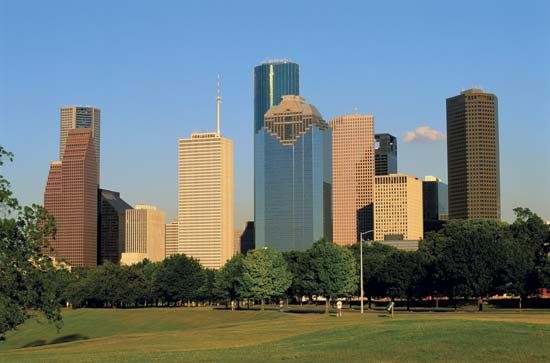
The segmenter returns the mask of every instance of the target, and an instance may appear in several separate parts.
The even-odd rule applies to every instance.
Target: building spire
[[[221,102],[221,96],[220,75],[218,72],[217,79],[217,96],[216,100],[217,108],[217,115],[216,119],[217,125],[217,130],[216,132],[219,137],[220,135],[220,122]]]

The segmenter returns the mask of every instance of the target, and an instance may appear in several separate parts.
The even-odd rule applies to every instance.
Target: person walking
[[[337,317],[342,317],[342,303],[339,299],[336,304],[337,310]]]
[[[281,312],[283,312],[284,307],[284,303],[283,299],[280,299],[279,306],[280,309],[278,310]]]

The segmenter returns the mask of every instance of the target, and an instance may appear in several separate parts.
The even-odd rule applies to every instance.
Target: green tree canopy
[[[240,287],[239,294],[242,298],[260,299],[262,311],[264,308],[264,299],[283,296],[291,284],[292,280],[292,275],[288,270],[286,262],[281,253],[273,249],[266,248],[249,251],[242,261],[243,266],[242,275],[242,283]]]
[[[55,272],[51,259],[44,255],[44,251],[49,250],[47,239],[55,234],[55,224],[53,219],[42,206],[34,205],[27,207],[21,207],[10,189],[10,183],[0,174],[0,339],[4,337],[4,333],[15,328],[29,318],[31,310],[40,311],[59,328],[62,322],[61,318],[58,289],[54,281]],[[0,168],[4,165],[5,159],[12,161],[13,155],[0,146]]]
[[[161,267],[156,276],[156,283],[158,295],[161,299],[169,304],[189,300],[196,300],[199,296],[200,289],[203,285],[205,280],[205,274],[198,260],[191,257],[177,254],[170,257],[162,261]]]

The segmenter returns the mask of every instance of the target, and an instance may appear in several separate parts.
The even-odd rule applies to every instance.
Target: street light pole
[[[363,267],[363,235],[374,231],[370,230],[360,233],[360,304],[361,314],[364,314],[364,286]]]

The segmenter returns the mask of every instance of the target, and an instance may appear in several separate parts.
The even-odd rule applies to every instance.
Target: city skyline
[[[226,54],[223,60],[208,57],[211,51],[200,48],[186,59],[179,51],[170,62],[139,51],[126,30],[113,28],[111,15],[104,20],[105,29],[94,38],[83,30],[60,37],[61,43],[75,36],[90,40],[92,49],[110,49],[107,34],[112,31],[123,40],[122,49],[146,58],[129,62],[117,51],[113,51],[114,61],[93,57],[85,62],[75,62],[74,56],[62,59],[57,41],[38,44],[31,30],[21,30],[31,20],[44,25],[79,6],[74,5],[57,16],[40,7],[50,18],[38,19],[33,12],[25,21],[20,16],[7,17],[8,31],[0,46],[11,51],[2,57],[3,69],[8,69],[0,101],[0,130],[3,146],[15,153],[15,163],[6,167],[6,175],[12,182],[17,196],[26,204],[41,202],[49,162],[57,158],[58,113],[61,106],[73,104],[92,105],[102,110],[101,187],[121,192],[128,203],[147,202],[167,211],[170,221],[175,217],[177,208],[177,139],[193,132],[209,130],[215,111],[211,104],[215,96],[215,75],[220,71],[224,82],[224,134],[235,141],[235,226],[242,228],[246,220],[253,220],[252,102],[251,69],[272,53],[286,56],[300,65],[301,92],[329,120],[338,115],[352,112],[356,105],[362,114],[373,114],[377,121],[375,133],[390,133],[398,137],[399,149],[399,171],[419,177],[437,175],[447,182],[445,139],[430,138],[420,128],[424,126],[445,133],[445,99],[480,84],[499,97],[499,108],[502,214],[504,220],[512,220],[512,207],[523,206],[531,208],[546,220],[550,220],[550,202],[546,193],[536,193],[549,185],[550,148],[545,141],[549,135],[547,122],[549,89],[544,85],[549,64],[541,61],[549,50],[540,46],[548,37],[539,18],[512,32],[503,27],[520,10],[503,5],[489,21],[503,34],[495,38],[499,45],[505,39],[510,46],[494,49],[486,42],[459,33],[472,34],[488,20],[473,14],[471,29],[447,30],[441,35],[432,34],[430,25],[422,26],[403,16],[408,8],[398,9],[396,16],[405,23],[376,41],[366,37],[364,46],[352,47],[362,33],[333,29],[334,35],[323,32],[318,36],[309,33],[312,43],[304,48],[276,41],[236,56],[227,45],[220,45],[215,54]],[[397,47],[404,46],[408,36],[402,31],[408,24],[416,36],[424,34],[429,38],[405,49],[410,51],[404,66],[391,61],[398,53],[380,43],[392,40]],[[350,49],[361,62],[351,58],[335,61],[334,56],[325,52],[326,61],[318,62],[319,54],[314,51],[322,42],[340,49]],[[446,36],[464,49],[431,59],[441,48],[426,45]],[[176,27],[174,18],[169,15],[166,24],[154,32],[171,39],[183,29]],[[165,55],[170,54],[169,41],[156,44],[146,37],[146,46]],[[24,55],[35,47],[46,51],[40,65]],[[444,13],[431,11],[423,15],[422,19],[439,22]],[[386,17],[389,9],[379,6],[374,12],[390,22],[385,26],[398,25]],[[65,28],[47,27],[43,30],[51,40]],[[251,42],[256,38],[237,28],[240,42]],[[377,52],[372,58],[358,57],[366,52],[369,45]],[[184,49],[197,44],[186,38],[182,43]],[[18,5],[10,4],[7,12],[16,13]],[[271,15],[260,15],[258,21],[272,20]],[[529,139],[519,143],[517,135],[528,135]],[[406,132],[413,132],[409,142],[404,141]],[[140,91],[135,90],[138,79],[144,86]],[[216,19],[220,16],[203,14],[208,19]],[[366,17],[379,25],[382,20]],[[174,27],[174,34],[166,35],[170,27]],[[157,175],[164,175],[158,182],[152,178]],[[540,15],[544,14],[545,6],[540,4]],[[115,17],[122,10],[114,6]],[[79,49],[89,56],[91,50]],[[28,87],[31,81],[36,82],[36,87]],[[208,60],[200,65],[199,57]],[[280,37],[288,36],[286,29]],[[339,46],[336,39],[344,39]]]

